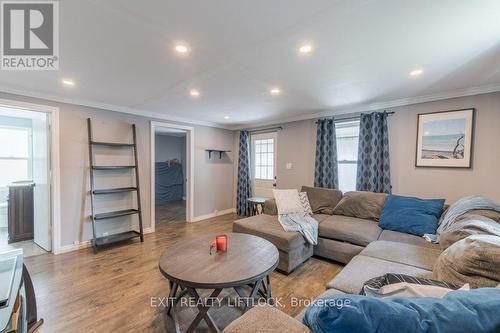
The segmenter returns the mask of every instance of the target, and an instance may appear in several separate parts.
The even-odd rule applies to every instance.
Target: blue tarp
[[[165,204],[170,201],[182,200],[184,193],[184,179],[182,165],[178,163],[156,162],[155,165],[155,200],[157,205]]]

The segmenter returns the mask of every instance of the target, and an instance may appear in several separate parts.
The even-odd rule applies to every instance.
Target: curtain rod
[[[333,116],[335,121],[343,122],[346,121],[355,120],[359,120],[360,118],[361,113],[359,113],[359,114],[351,116],[345,117],[341,117],[337,118]],[[396,112],[392,111],[390,112],[385,112],[390,116],[392,115]],[[316,125],[318,121],[315,121]]]
[[[274,127],[264,128],[260,129],[250,130],[247,132],[251,133],[264,132],[268,132],[281,130],[284,128],[281,126],[276,126]]]

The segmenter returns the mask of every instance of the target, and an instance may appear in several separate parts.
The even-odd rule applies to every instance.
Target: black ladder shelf
[[[136,138],[136,129],[135,124],[132,124],[133,139],[133,143],[121,143],[101,142],[93,140],[92,132],[91,119],[87,118],[89,146],[90,178],[91,215],[93,236],[92,246],[95,254],[100,247],[108,246],[112,244],[129,240],[139,237],[142,243],[144,241],[143,230],[141,207],[139,177]],[[110,166],[94,165],[93,150],[93,146],[101,146],[111,148],[132,148],[134,156],[134,165]],[[126,193],[128,192],[136,192],[137,205],[137,209],[134,208],[123,210],[100,213],[95,213],[95,206],[96,196],[107,194]],[[119,171],[122,170],[135,170],[135,186],[118,188],[100,189],[95,189],[94,178],[94,171]],[[139,231],[132,230],[104,236],[97,237],[96,227],[96,223],[101,220],[109,219],[138,214],[139,226]]]

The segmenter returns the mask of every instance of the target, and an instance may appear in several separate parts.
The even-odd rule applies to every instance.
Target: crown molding
[[[46,100],[50,102],[54,102],[75,105],[122,113],[159,120],[164,120],[193,125],[197,125],[218,128],[232,130],[231,126],[223,125],[216,123],[197,120],[189,118],[180,117],[163,114],[140,109],[125,107],[117,105],[98,102],[82,99],[61,96],[59,95],[43,93],[3,86],[0,86],[0,92],[5,93]]]
[[[124,107],[119,105],[109,104],[51,94],[42,93],[8,87],[4,86],[0,86],[0,92],[34,98],[46,100],[50,102],[55,102],[75,105],[122,113],[159,120],[164,120],[193,125],[197,125],[230,130],[240,130],[246,128],[255,128],[264,126],[277,125],[297,121],[314,119],[323,117],[363,112],[380,110],[448,99],[472,96],[500,91],[500,84],[487,85],[454,90],[432,94],[418,96],[384,101],[373,103],[351,105],[329,109],[307,114],[290,117],[277,118],[272,120],[259,122],[251,122],[246,124],[228,125],[223,125],[218,123],[202,121],[193,119],[168,115],[135,108]]]
[[[406,106],[423,103],[470,96],[496,92],[500,92],[500,84],[489,85],[459,89],[432,94],[418,96],[372,103],[352,105],[320,111],[303,115],[275,119],[263,122],[254,122],[246,124],[241,124],[230,127],[233,130],[239,130],[249,128],[256,128],[266,126],[277,125],[297,121],[314,119],[324,117],[364,112]]]

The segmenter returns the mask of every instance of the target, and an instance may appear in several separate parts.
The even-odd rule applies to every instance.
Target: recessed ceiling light
[[[412,70],[409,74],[410,76],[415,77],[420,75],[424,72],[423,71],[422,69],[414,69],[416,70]]]
[[[189,94],[193,97],[198,97],[200,96],[200,92],[198,90],[194,89],[193,89],[189,91]]]
[[[176,52],[183,54],[187,53],[189,50],[188,46],[184,44],[177,44],[176,46],[175,44],[175,48],[174,46]]]
[[[312,47],[310,44],[305,44],[299,47],[299,52],[303,54],[307,54],[311,53],[313,48]]]
[[[223,118],[226,120],[230,119],[230,116],[224,116]]]
[[[270,90],[270,93],[273,95],[279,95],[281,92],[282,91],[278,88],[274,88]]]
[[[61,81],[63,85],[72,87],[75,86],[75,81],[74,81],[70,79],[62,79]]]

